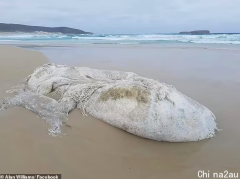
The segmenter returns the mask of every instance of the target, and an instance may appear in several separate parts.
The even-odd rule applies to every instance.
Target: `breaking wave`
[[[83,35],[67,35],[59,33],[4,33],[0,33],[0,44],[9,41],[19,43],[19,40],[21,43],[34,42],[50,42],[48,43],[55,42],[69,43],[86,44],[144,44],[148,44],[171,43],[180,43],[213,44],[229,44],[240,45],[240,34],[222,34],[200,35],[190,35],[168,34],[140,34],[136,35],[128,34],[129,35],[123,34],[105,34]]]

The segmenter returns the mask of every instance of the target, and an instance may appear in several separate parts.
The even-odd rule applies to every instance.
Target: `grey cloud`
[[[19,23],[34,25],[57,26],[68,26],[82,29],[87,31],[91,31],[97,33],[146,33],[169,32],[176,32],[184,30],[203,29],[209,29],[216,32],[226,31],[229,32],[239,32],[240,28],[240,21],[238,17],[240,17],[240,0],[201,0],[197,1],[189,0],[173,0],[169,1],[163,0],[150,0],[146,1],[132,0],[56,0],[43,0],[39,1],[27,0],[1,0],[0,7],[0,22]]]

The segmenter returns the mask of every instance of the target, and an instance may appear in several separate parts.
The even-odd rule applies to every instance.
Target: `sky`
[[[115,34],[128,34],[151,33],[177,33],[181,31],[200,30],[209,30],[212,32],[240,32],[240,0],[1,0],[0,5],[0,22],[5,23],[16,23],[30,25],[37,25],[54,27],[55,26],[65,26],[79,29],[99,34],[104,34],[108,33]]]

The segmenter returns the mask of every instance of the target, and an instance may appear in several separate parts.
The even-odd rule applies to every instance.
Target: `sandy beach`
[[[79,49],[80,53],[79,61],[69,62],[70,65],[85,66],[102,69],[114,69],[126,71],[132,71],[144,76],[156,79],[175,86],[180,91],[206,106],[216,115],[219,126],[223,130],[217,133],[216,137],[198,142],[184,143],[176,143],[158,142],[141,138],[122,131],[90,116],[83,116],[80,110],[74,110],[69,116],[69,123],[73,128],[63,127],[64,136],[58,137],[52,137],[48,135],[48,125],[42,120],[26,109],[19,107],[0,112],[0,139],[1,143],[0,154],[0,173],[53,173],[62,174],[62,178],[73,179],[81,178],[88,179],[157,179],[162,178],[173,179],[198,178],[198,170],[214,172],[223,172],[227,170],[231,172],[240,172],[240,132],[239,128],[240,120],[239,109],[240,105],[239,84],[239,51],[202,49],[191,49],[177,48],[161,49],[134,47],[114,48],[85,46]],[[37,67],[45,63],[54,62],[54,58],[60,57],[61,53],[54,57],[51,53],[45,52],[46,56],[40,52],[9,46],[0,46],[0,100],[9,95],[4,92],[24,80]],[[88,55],[89,50],[94,50],[95,55]],[[192,60],[200,60],[193,66]],[[69,54],[68,58],[72,58],[70,53],[62,51],[62,53]],[[121,58],[128,65],[122,65]],[[107,54],[111,54],[112,58],[108,58]],[[176,64],[172,68],[171,64]],[[112,62],[114,57],[116,61]]]

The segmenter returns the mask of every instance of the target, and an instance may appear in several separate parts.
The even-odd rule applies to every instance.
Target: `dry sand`
[[[62,174],[63,178],[72,179],[146,179],[155,179],[164,178],[169,179],[184,178],[198,178],[197,173],[200,170],[210,171],[210,174],[214,172],[222,172],[226,170],[233,172],[240,172],[240,157],[239,153],[240,149],[239,111],[240,107],[239,87],[236,85],[228,85],[220,83],[213,83],[210,81],[194,81],[182,80],[177,82],[177,77],[174,82],[179,86],[181,91],[210,108],[216,114],[219,127],[224,130],[220,132],[213,139],[190,143],[174,143],[158,142],[140,138],[113,127],[89,116],[83,117],[80,110],[73,111],[69,117],[69,123],[72,127],[72,129],[65,127],[64,131],[66,135],[61,137],[52,137],[48,136],[48,125],[42,120],[29,111],[19,107],[15,107],[9,110],[0,112],[0,173],[58,173]],[[6,97],[5,91],[18,84],[39,65],[47,63],[47,59],[41,53],[8,46],[0,46],[0,98]],[[167,73],[163,76],[167,78]]]

